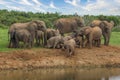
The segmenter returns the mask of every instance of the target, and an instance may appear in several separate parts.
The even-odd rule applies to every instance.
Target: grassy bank
[[[8,40],[8,29],[0,29],[0,51],[8,51],[13,50],[15,49],[11,49],[7,48],[8,46],[9,41]],[[120,46],[120,32],[112,32],[111,36],[110,45]],[[103,41],[102,40],[102,42],[103,42]]]

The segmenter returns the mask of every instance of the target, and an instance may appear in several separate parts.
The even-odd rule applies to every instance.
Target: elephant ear
[[[115,25],[113,21],[110,21],[111,25],[111,28]]]
[[[108,27],[107,26],[106,22],[102,21],[99,25],[99,27],[103,30],[104,30]]]
[[[80,17],[75,17],[75,21],[76,21],[79,27],[84,27],[84,20]]]
[[[90,27],[93,27],[96,26],[92,23],[91,22]]]
[[[35,30],[33,31],[37,30],[37,24],[33,21],[31,21],[28,25],[27,29],[30,31],[32,31]]]
[[[36,20],[32,21],[37,25],[37,29],[40,30],[46,30],[47,29],[44,21]]]
[[[91,33],[93,31],[89,28],[86,28],[84,32],[84,35],[87,35]]]
[[[106,21],[102,21],[100,24],[100,28],[101,28],[103,32],[108,33],[110,29],[111,30],[110,26],[111,27],[109,24],[110,23]]]

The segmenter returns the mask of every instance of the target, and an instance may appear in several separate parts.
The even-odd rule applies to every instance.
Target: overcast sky
[[[88,14],[93,15],[101,15],[99,14],[108,15],[120,15],[120,0],[0,0],[0,9],[15,10],[20,11],[24,11],[29,12],[27,11],[38,12],[59,12],[63,14],[71,14],[78,13],[80,15],[84,15]]]

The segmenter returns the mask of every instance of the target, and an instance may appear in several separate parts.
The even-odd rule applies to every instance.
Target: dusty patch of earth
[[[65,56],[65,52],[59,49],[52,49],[38,48],[34,49],[18,50],[10,52],[5,52],[7,53],[0,52],[0,69],[25,69],[32,68],[30,69],[36,68],[53,67],[120,67],[120,47],[110,46],[101,46],[101,48],[99,48],[95,47],[91,49],[83,48],[76,48],[76,51],[74,56],[67,58]]]

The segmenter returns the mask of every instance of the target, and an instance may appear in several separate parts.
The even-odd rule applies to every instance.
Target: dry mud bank
[[[65,56],[65,52],[59,49],[51,49],[39,48],[31,49],[19,50],[8,52],[0,52],[0,68],[1,70],[8,69],[33,69],[37,68],[60,67],[120,67],[120,47],[110,46],[101,46],[101,48],[97,48],[95,47],[91,49],[83,48],[76,48],[76,51],[74,56],[67,58]]]

